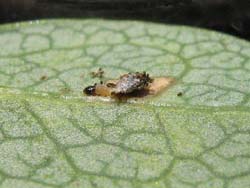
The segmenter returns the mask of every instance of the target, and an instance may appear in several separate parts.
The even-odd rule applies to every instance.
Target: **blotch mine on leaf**
[[[145,72],[141,73],[137,72],[135,73],[130,73],[122,75],[118,80],[110,80],[104,83],[96,84],[95,85],[86,87],[83,91],[86,95],[91,96],[96,96],[109,97],[121,99],[126,99],[136,97],[138,98],[143,97],[150,95],[155,95],[159,93],[171,85],[174,81],[174,79],[169,77],[162,77],[152,78]]]

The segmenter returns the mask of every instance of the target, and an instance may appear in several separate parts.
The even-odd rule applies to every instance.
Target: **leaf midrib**
[[[28,92],[16,89],[11,89],[0,86],[0,99],[7,99],[11,100],[15,99],[23,101],[31,101],[35,100],[47,102],[53,102],[61,104],[70,105],[79,104],[91,106],[98,106],[113,105],[117,104],[117,106],[128,106],[139,107],[145,109],[152,109],[159,108],[166,109],[170,111],[189,111],[214,113],[215,112],[250,112],[250,107],[244,106],[238,106],[234,105],[230,106],[229,105],[225,106],[216,106],[194,105],[185,105],[175,104],[177,105],[170,104],[167,106],[158,105],[150,103],[136,102],[131,101],[120,103],[113,101],[104,100],[102,96],[99,100],[99,97],[89,97],[92,99],[90,100],[87,99],[90,98],[83,95],[82,97],[74,96],[63,95],[52,93],[38,92],[40,91],[34,92]]]

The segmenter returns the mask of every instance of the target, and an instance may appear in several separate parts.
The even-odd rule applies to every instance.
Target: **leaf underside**
[[[130,21],[84,20],[52,20],[0,26],[0,121],[0,188],[24,187],[41,188],[57,187],[112,188],[146,187],[163,188],[245,188],[250,186],[250,59],[250,43],[219,33],[179,26],[170,26]],[[107,98],[86,97],[82,93],[83,88],[100,80],[92,78],[89,73],[100,68],[104,68],[106,79],[115,79],[127,72],[146,71],[153,77],[169,76],[175,78],[176,82],[173,86],[158,96],[129,101],[125,103],[118,103]],[[177,96],[180,91],[183,96]]]

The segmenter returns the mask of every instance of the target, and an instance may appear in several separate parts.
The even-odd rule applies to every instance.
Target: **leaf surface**
[[[84,20],[51,20],[37,22],[6,25],[0,27],[0,119],[0,188],[32,187],[43,188],[56,187],[117,188],[148,187],[160,188],[164,187],[177,188],[245,188],[250,186],[250,96],[250,43],[215,32],[179,26],[170,26],[130,21]],[[89,73],[99,68],[103,68],[108,79],[114,79],[127,72],[146,71],[153,77],[168,76],[175,78],[176,83],[167,90],[156,96],[120,103],[103,98],[87,97],[82,94],[83,88],[100,80],[91,78]],[[181,91],[183,96],[176,96]]]

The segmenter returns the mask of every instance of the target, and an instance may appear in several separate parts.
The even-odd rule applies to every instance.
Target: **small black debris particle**
[[[177,95],[179,97],[183,96],[183,93],[182,92],[178,92]]]
[[[40,80],[43,81],[48,79],[48,76],[44,75],[40,77]]]

